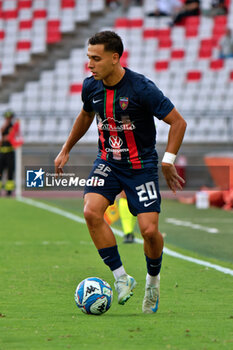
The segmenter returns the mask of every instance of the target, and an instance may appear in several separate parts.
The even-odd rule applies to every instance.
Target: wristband
[[[163,157],[162,162],[172,164],[174,164],[176,157],[176,155],[169,152],[165,152],[164,156]]]

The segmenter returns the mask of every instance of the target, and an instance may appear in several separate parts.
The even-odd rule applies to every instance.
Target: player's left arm
[[[177,189],[182,189],[181,183],[185,183],[184,179],[179,176],[173,163],[173,160],[177,154],[182,143],[186,128],[187,124],[186,122],[177,110],[174,107],[171,112],[162,120],[170,125],[166,150],[167,154],[171,159],[168,157],[164,157],[162,161],[162,170],[167,183],[169,188],[175,193]]]

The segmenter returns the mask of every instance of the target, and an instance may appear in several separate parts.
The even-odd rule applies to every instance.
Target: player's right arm
[[[71,131],[69,135],[60,152],[56,158],[54,162],[55,166],[55,173],[59,175],[63,173],[63,169],[64,165],[68,162],[69,158],[69,153],[73,147],[83,136],[86,133],[90,126],[94,118],[95,113],[93,112],[87,112],[83,109],[82,109],[75,121]]]

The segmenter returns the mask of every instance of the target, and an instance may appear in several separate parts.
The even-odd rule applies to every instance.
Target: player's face
[[[88,67],[91,71],[93,76],[96,80],[107,80],[110,76],[114,74],[114,68],[116,64],[119,60],[119,54],[104,50],[104,46],[103,44],[99,44],[97,45],[89,45],[87,55],[89,60],[88,63]]]

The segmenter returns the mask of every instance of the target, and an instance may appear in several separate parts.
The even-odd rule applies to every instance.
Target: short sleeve
[[[83,83],[82,92],[83,109],[87,112],[92,112],[93,110],[91,100],[89,97],[90,95],[88,92],[88,82],[86,78]]]
[[[142,90],[142,97],[143,101],[142,102],[145,108],[149,113],[153,115],[159,119],[164,119],[171,111],[174,107],[173,103],[170,100],[170,99],[165,96],[162,92],[152,81],[148,80],[144,83],[144,87]]]

